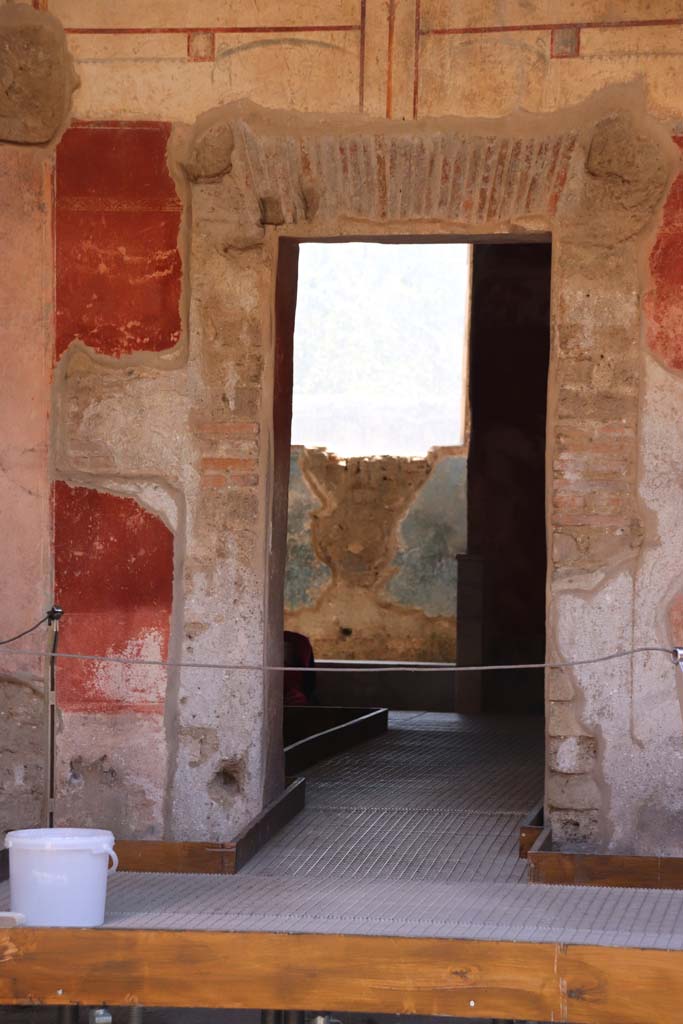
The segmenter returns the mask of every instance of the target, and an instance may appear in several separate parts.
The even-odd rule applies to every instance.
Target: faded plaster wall
[[[57,20],[22,5],[15,8],[0,6],[0,52],[2,59],[0,102],[0,339],[3,371],[3,395],[0,411],[1,428],[0,467],[3,500],[0,504],[0,638],[15,635],[41,619],[52,603],[52,573],[49,438],[50,376],[54,342],[54,271],[52,217],[53,141],[65,125],[71,94],[76,82],[63,31]],[[16,655],[5,646],[0,664],[0,837],[6,830],[43,824],[47,812],[45,758],[47,740],[44,660]],[[32,650],[44,648],[44,628],[13,647]]]
[[[153,570],[173,592],[164,623],[144,592],[138,595],[130,636],[113,629],[114,614],[90,637],[96,654],[150,642],[155,652],[214,660],[262,657],[268,502],[273,469],[267,401],[273,373],[272,330],[276,235],[290,214],[274,201],[280,185],[259,179],[260,193],[213,187],[231,163],[232,134],[222,128],[187,165],[194,179],[192,194],[176,162],[171,177],[163,154],[172,125],[242,97],[281,110],[374,115],[389,126],[431,116],[505,118],[495,126],[463,121],[457,131],[509,132],[510,144],[467,148],[469,163],[458,171],[455,144],[442,156],[442,202],[433,205],[413,181],[432,181],[421,162],[430,150],[416,121],[414,143],[394,142],[383,205],[350,148],[324,168],[327,206],[306,175],[296,209],[306,206],[312,225],[347,231],[555,231],[549,464],[550,654],[570,658],[632,643],[681,643],[680,437],[682,185],[677,181],[660,213],[676,164],[663,139],[681,132],[680,56],[683,15],[676,0],[622,0],[510,0],[506,3],[399,0],[203,0],[140,4],[131,0],[40,0],[65,27],[80,83],[72,99],[76,123],[57,148],[55,180],[50,149],[59,135],[59,104],[38,100],[52,72],[39,82],[3,137],[39,146],[1,150],[3,266],[3,365],[17,370],[2,455],[21,481],[4,507],[3,560],[13,567],[1,604],[6,633],[37,617],[51,590],[51,561],[44,543],[51,480],[103,494],[93,529],[100,534],[123,498],[133,521],[144,511],[156,522],[153,548],[139,548],[134,531],[108,535],[107,561],[138,559],[141,573]],[[126,692],[125,706],[63,710],[59,780],[64,820],[96,817],[113,780],[143,773],[145,795],[131,793],[127,833],[219,838],[242,824],[278,786],[276,680],[269,695],[258,673],[227,677],[169,678],[155,714],[129,707],[131,684],[84,683],[84,694]],[[548,804],[556,834],[621,849],[683,851],[680,782],[683,724],[678,676],[655,657],[548,677]],[[15,824],[14,806],[36,807],[39,773],[34,732],[13,726],[22,718],[38,729],[37,705],[29,688],[12,688],[21,705],[2,734],[10,771],[2,797]],[[607,85],[616,87],[605,107],[633,110],[637,119],[616,147],[608,132],[591,144],[598,113],[560,114],[551,128],[522,126],[516,111],[561,112]],[[53,466],[47,460],[48,356],[54,333],[60,339],[55,377]],[[567,166],[546,139],[566,130],[581,137]],[[18,741],[36,766],[33,782],[12,780]],[[384,151],[361,134],[368,172],[373,176]],[[167,531],[174,537],[163,568],[148,556]],[[103,552],[93,549],[89,572],[96,576]],[[59,91],[60,103],[74,83],[65,72]],[[83,800],[67,796],[81,776]],[[40,672],[31,665],[16,668],[36,681]],[[117,610],[114,590],[102,604]]]
[[[51,166],[43,154],[21,146],[0,147],[0,265],[0,327],[3,352],[3,398],[1,408],[2,448],[0,458],[3,500],[0,504],[0,553],[3,569],[0,579],[1,638],[16,634],[41,619],[51,603],[51,525],[48,468],[48,421],[50,364],[53,338],[51,215]],[[44,665],[39,659],[5,656],[0,663],[0,829],[38,825],[44,812],[44,766],[46,739],[43,692],[45,678]],[[43,631],[28,638],[28,650],[43,642]]]
[[[322,449],[293,448],[291,458],[285,590],[285,627],[309,636],[317,658],[369,660],[454,660],[456,653],[457,554],[466,551],[467,516],[466,505],[467,465],[465,454],[434,448],[426,459],[391,457],[339,459]]]

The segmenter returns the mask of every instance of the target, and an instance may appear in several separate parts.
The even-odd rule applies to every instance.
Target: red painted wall
[[[158,518],[140,507],[135,500],[57,482],[55,489],[56,518],[55,529],[55,598],[65,611],[60,636],[60,651],[159,660],[167,659],[172,593],[173,535]],[[58,705],[65,711],[121,711],[162,712],[166,681],[165,669],[152,667],[130,667],[90,662],[62,661],[58,677]]]
[[[56,351],[59,358],[76,337],[103,355],[117,357],[137,351],[159,351],[176,345],[180,335],[181,259],[176,245],[182,208],[165,160],[170,126],[162,123],[110,124],[76,124],[65,133],[56,153]],[[63,651],[164,660],[168,653],[173,575],[173,538],[166,525],[131,499],[58,482],[54,493],[56,599],[65,608],[60,645]],[[58,703],[64,711],[162,711],[167,677],[163,668],[126,668],[112,664],[63,661],[58,676]]]
[[[647,310],[649,316],[648,343],[651,350],[666,366],[676,370],[683,369],[683,267],[683,174],[679,174],[672,187],[663,211],[663,219],[650,260],[653,289],[648,297]],[[683,137],[677,137],[673,140],[683,151]]]
[[[58,146],[56,164],[56,246],[57,357],[61,355],[75,337],[102,353],[113,357],[140,350],[160,351],[174,346],[180,337],[180,312],[181,265],[177,242],[181,213],[180,201],[166,163],[166,149],[171,127],[163,123],[132,125],[81,124],[68,129]]]

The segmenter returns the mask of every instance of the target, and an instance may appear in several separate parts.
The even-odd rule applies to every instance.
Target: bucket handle
[[[99,850],[93,850],[92,853],[106,853],[112,860],[112,867],[108,868],[108,875],[112,875],[117,871],[119,862],[117,855],[112,847],[105,847]]]
[[[108,869],[108,875],[112,875],[117,871],[119,862],[117,855],[113,848],[107,850],[108,853],[112,860],[112,867]]]

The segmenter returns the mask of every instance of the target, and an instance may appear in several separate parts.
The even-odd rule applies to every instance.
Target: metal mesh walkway
[[[425,882],[346,880],[313,877],[138,875],[128,874],[112,878],[106,926],[118,928],[289,932],[578,943],[683,950],[683,893],[658,890],[601,889],[502,883],[460,882],[453,884]]]
[[[519,825],[523,815],[541,798],[543,783],[543,723],[536,719],[499,719],[443,714],[392,713],[389,733],[320,763],[307,773],[307,807],[242,871],[248,875],[445,882],[470,881],[521,881],[526,869],[517,854]]]
[[[525,885],[525,864],[517,859],[518,830],[522,815],[541,798],[543,777],[542,722],[426,714],[400,713],[392,715],[390,733],[320,764],[308,773],[308,807],[236,876],[120,874],[110,880],[106,926],[113,928],[298,932],[512,940],[683,949],[683,892]],[[0,908],[8,907],[8,886],[0,884]]]

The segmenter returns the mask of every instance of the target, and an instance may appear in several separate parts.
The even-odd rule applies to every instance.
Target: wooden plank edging
[[[552,849],[552,838],[550,829],[544,829],[527,853],[529,868],[529,882],[537,884],[560,884],[565,885],[665,889],[683,890],[683,858],[677,857],[566,852]]]
[[[239,870],[257,853],[287,824],[305,808],[306,779],[301,777],[291,780],[279,799],[274,801],[248,826],[233,840],[235,848],[235,873]]]
[[[223,843],[201,842],[176,842],[141,840],[117,840],[115,846],[119,862],[119,870],[126,872],[158,872],[204,874],[235,874],[285,825],[305,806],[305,779],[297,778],[289,782],[282,794],[263,810],[261,814],[233,839]]]
[[[297,741],[285,748],[285,770],[288,775],[295,775],[321,760],[332,756],[360,743],[376,737],[387,731],[388,725],[388,709],[378,708],[342,724]]]
[[[519,846],[519,855],[520,859],[526,859],[528,853],[544,829],[543,818],[544,820],[544,803],[542,800],[532,809],[523,821],[520,827]]]

